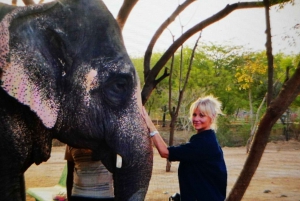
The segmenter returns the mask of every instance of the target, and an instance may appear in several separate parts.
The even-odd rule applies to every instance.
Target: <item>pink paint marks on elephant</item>
[[[1,79],[3,83],[3,89],[9,94],[15,98],[20,102],[30,107],[32,111],[36,113],[46,127],[51,128],[55,125],[57,119],[58,107],[57,103],[54,102],[53,99],[47,99],[43,98],[39,88],[33,83],[32,83],[30,79],[25,71],[25,68],[16,62],[13,62],[19,58],[11,58],[11,62],[4,71]]]

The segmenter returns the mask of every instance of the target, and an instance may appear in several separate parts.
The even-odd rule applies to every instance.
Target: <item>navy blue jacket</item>
[[[217,141],[215,133],[213,130],[205,130],[203,132],[193,135],[188,143],[178,146],[174,146],[168,147],[169,153],[169,161],[180,161],[178,171],[179,183],[180,187],[181,201],[224,201],[226,197],[227,177],[227,171],[223,155],[223,152]]]

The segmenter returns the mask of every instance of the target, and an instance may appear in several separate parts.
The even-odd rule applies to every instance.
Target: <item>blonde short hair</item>
[[[192,121],[194,111],[197,109],[199,109],[199,111],[205,115],[209,116],[211,118],[212,122],[211,128],[215,130],[217,129],[216,122],[216,120],[219,114],[222,115],[223,115],[222,111],[221,110],[222,104],[218,99],[211,95],[207,96],[198,98],[195,102],[194,101],[190,107],[190,120]]]

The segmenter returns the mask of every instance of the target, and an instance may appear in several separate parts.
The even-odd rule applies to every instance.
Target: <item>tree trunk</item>
[[[175,112],[175,108],[174,106],[171,114],[170,132],[169,139],[169,146],[172,146],[173,144],[174,139],[174,135],[176,123],[177,118]]]
[[[263,99],[258,109],[257,108],[256,117],[254,122],[254,126],[251,129],[250,137],[247,142],[246,149],[246,153],[250,153],[248,152],[250,151],[253,140],[253,137],[257,129],[257,127],[259,119],[259,114],[262,107],[265,101],[267,94],[266,94]]]
[[[166,105],[164,106],[163,107],[163,117],[162,122],[163,120],[162,127],[164,127],[166,126],[166,113],[167,109]]]
[[[180,85],[179,83],[180,86],[183,81],[182,89],[179,88],[179,93],[177,105],[177,108],[173,107],[171,111],[171,105],[172,95],[171,97],[172,91],[172,81],[171,83],[173,69],[174,65],[174,57],[173,55],[171,66],[169,81],[169,109],[171,118],[170,135],[169,146],[171,146],[173,145],[173,141],[176,123],[179,112],[179,111],[184,94],[185,89],[188,82],[189,76],[190,76],[190,72],[192,68],[193,61],[196,49],[198,45],[198,43],[201,37],[202,32],[200,32],[200,34],[195,43],[194,47],[192,51],[188,69],[185,76],[184,80],[179,79]],[[170,171],[171,165],[171,164],[168,160],[167,163],[167,172]],[[182,55],[181,58],[181,65],[183,61]],[[180,71],[182,71],[182,68],[180,68]]]
[[[243,169],[226,200],[229,201],[240,201],[242,198],[259,164],[260,160],[262,156],[268,140],[272,126],[276,123],[279,118],[300,93],[300,61],[293,76],[283,85],[282,89],[276,99],[273,100],[267,110],[260,122],[255,136],[253,142],[252,147],[244,165]]]
[[[249,102],[249,122],[252,130],[253,124],[253,111],[252,96],[252,92],[250,87],[248,92]]]
[[[272,46],[271,35],[270,18],[269,11],[270,3],[269,5],[269,0],[264,0],[265,7],[266,23],[266,36],[267,34],[266,41],[266,52],[268,60],[268,85],[267,102],[267,106],[269,106],[272,99],[273,93],[273,68],[274,70],[273,61]]]
[[[174,141],[174,136],[176,124],[176,119],[177,119],[176,117],[172,117],[171,120],[170,129],[169,142],[169,146],[172,146]],[[171,168],[171,163],[167,158],[166,165],[166,172],[170,172]],[[175,107],[174,109],[173,107],[174,111],[171,112],[174,114],[175,114]]]
[[[31,5],[36,3],[32,0],[23,0],[23,3],[26,5]]]

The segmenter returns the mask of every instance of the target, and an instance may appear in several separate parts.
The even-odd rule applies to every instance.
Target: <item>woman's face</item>
[[[202,114],[198,108],[196,108],[193,114],[192,121],[194,128],[196,129],[198,133],[205,130],[209,130],[211,126],[212,122],[211,118],[208,116],[203,114],[203,112]]]

